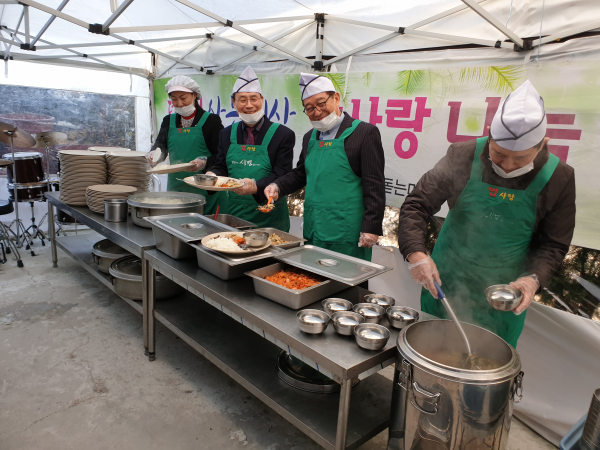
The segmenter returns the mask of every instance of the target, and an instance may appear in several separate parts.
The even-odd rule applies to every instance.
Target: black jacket
[[[208,158],[204,172],[210,169],[215,162],[218,148],[219,133],[223,128],[220,116],[211,113],[202,127],[203,136],[208,149],[211,152],[212,156]],[[168,146],[168,134],[170,123],[170,115],[166,115],[163,119],[157,138],[151,150],[160,148],[164,157],[167,157],[169,151]],[[205,111],[197,104],[196,109],[196,114],[192,123],[192,127],[196,126]],[[181,128],[181,116],[176,113],[176,127]]]
[[[345,150],[351,168],[356,175],[362,179],[363,191],[364,214],[361,228],[361,232],[379,235],[383,234],[382,225],[385,209],[385,181],[384,176],[385,158],[380,133],[377,127],[366,122],[361,122],[356,129],[345,141]],[[287,195],[300,189],[306,185],[306,173],[304,163],[312,130],[304,135],[301,154],[295,169],[283,177],[276,180],[281,195]],[[335,137],[340,137],[343,132],[352,125],[354,119],[344,112],[344,118]]]
[[[264,190],[268,184],[292,170],[293,156],[293,150],[295,143],[295,133],[290,129],[280,124],[273,137],[268,147],[268,153],[273,172],[266,177],[256,181],[257,187],[257,193],[253,196],[257,203],[261,204],[267,201],[264,195]],[[231,140],[231,125],[221,131],[219,137],[218,154],[215,163],[211,169],[212,172],[220,176],[228,176],[226,159]],[[261,145],[267,131],[272,123],[265,115],[264,121],[255,139],[255,145]],[[242,144],[243,140],[242,134],[243,130],[243,126],[237,126],[237,142]]]

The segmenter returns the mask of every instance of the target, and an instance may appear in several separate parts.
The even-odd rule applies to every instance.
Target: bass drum
[[[9,193],[9,198],[11,202],[15,202],[14,193],[14,189],[16,186],[18,196],[17,201],[20,202],[32,202],[45,201],[44,193],[48,191],[48,186],[45,179],[42,183],[38,183],[18,184],[8,183],[7,186]]]
[[[58,223],[65,225],[75,224],[81,222],[78,222],[71,216],[63,210],[58,209],[60,210],[57,210],[56,219]]]
[[[12,184],[18,181],[19,185],[36,183],[40,183],[46,179],[42,163],[42,154],[37,152],[16,152],[14,155],[14,164],[7,166],[7,173],[8,183]],[[13,161],[13,157],[12,153],[7,153],[2,156],[2,159],[6,160]],[[14,174],[16,169],[16,181]]]

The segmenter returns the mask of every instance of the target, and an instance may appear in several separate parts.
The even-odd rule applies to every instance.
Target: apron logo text
[[[509,201],[513,201],[515,197],[515,194],[508,194],[505,192],[501,192],[498,196],[502,198],[504,201],[507,197]],[[489,194],[491,197],[495,197],[498,193],[498,188],[496,188],[488,187]]]
[[[256,150],[256,148],[255,147],[245,146],[247,145],[242,145],[241,147],[242,151],[251,151],[255,152]]]
[[[319,143],[319,147],[331,147],[332,143],[330,142],[320,141]]]
[[[257,167],[261,165],[259,164],[253,164],[252,160],[242,160],[238,161],[231,161],[231,164],[242,165],[252,167]]]
[[[190,133],[190,129],[188,128],[184,129],[180,128],[178,130],[179,134],[184,133]]]
[[[497,188],[488,187],[489,193],[490,191],[489,195],[492,197],[496,197],[498,190]]]

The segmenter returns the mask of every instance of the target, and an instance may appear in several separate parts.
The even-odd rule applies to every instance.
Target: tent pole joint
[[[211,33],[206,33],[205,35],[206,39],[213,39],[213,34]]]
[[[20,44],[20,49],[23,50],[32,51],[36,51],[36,46],[29,43],[24,43]]]
[[[232,27],[233,26],[233,22],[230,20],[226,20],[226,23],[224,25],[228,27]]]
[[[324,63],[321,59],[321,61],[315,61],[313,65],[313,68],[318,71],[322,71],[324,68]]]
[[[90,33],[97,34],[109,35],[110,34],[110,30],[109,28],[103,29],[103,24],[96,23],[94,24],[89,24],[88,30]]]
[[[533,41],[531,40],[523,40],[523,47],[521,47],[517,44],[515,42],[514,47],[514,51],[517,52],[521,52],[533,50]],[[498,45],[495,46],[498,47]]]
[[[398,28],[398,32],[400,35],[404,35],[405,33],[405,31],[406,27],[400,27]]]

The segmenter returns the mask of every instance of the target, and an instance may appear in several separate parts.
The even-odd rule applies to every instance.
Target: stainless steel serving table
[[[339,336],[330,325],[323,335],[308,335],[299,330],[295,311],[255,294],[251,277],[224,281],[199,268],[195,259],[176,260],[154,249],[144,252],[147,269],[147,287],[148,335],[146,339],[151,359],[155,356],[155,320],[159,321],[196,350],[323,447],[338,450],[355,448],[388,427],[391,400],[392,382],[376,372],[395,362],[398,331],[390,327],[391,336],[386,346],[381,351],[370,351],[359,348],[352,336]],[[292,388],[279,379],[276,372],[276,358],[281,349],[285,350],[339,383],[341,387],[340,394],[318,394],[308,393]],[[184,287],[189,294],[177,299],[154,302],[154,282],[157,271]],[[358,304],[369,291],[356,286],[334,295]],[[323,309],[318,302],[306,308]],[[353,389],[351,382],[357,378],[361,380]],[[422,313],[422,319],[431,317]],[[388,325],[385,318],[382,325]]]
[[[48,203],[48,220],[49,228],[48,232],[51,242],[51,246],[53,267],[58,267],[57,246],[63,250],[103,284],[114,292],[110,276],[99,271],[97,266],[92,257],[92,248],[94,243],[102,239],[107,238],[142,259],[143,279],[147,278],[144,270],[147,266],[144,261],[144,251],[154,248],[154,240],[152,230],[134,225],[129,216],[127,222],[118,223],[105,221],[103,215],[92,212],[87,206],[70,206],[59,200],[59,192],[46,192],[45,196]],[[57,237],[55,231],[54,211],[53,207],[64,211],[83,224],[89,227],[94,233],[71,236]],[[149,302],[142,302],[142,305],[135,301],[121,297],[125,301],[143,316],[144,338],[148,335],[146,331],[148,313],[144,314],[143,305]],[[144,348],[148,349],[148,344],[144,340]],[[143,288],[142,297],[148,293]]]

